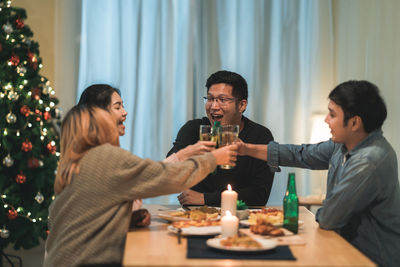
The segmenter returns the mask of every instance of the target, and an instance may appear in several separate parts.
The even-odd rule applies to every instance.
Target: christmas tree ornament
[[[34,70],[36,70],[38,66],[38,61],[37,56],[33,53],[29,51],[27,54],[28,58],[29,64]]]
[[[26,67],[22,66],[18,66],[17,69],[17,73],[21,74],[20,75],[20,76],[24,76],[25,75],[27,71]]]
[[[39,191],[35,197],[35,200],[40,204],[44,201],[44,197]]]
[[[52,89],[49,85],[46,85],[43,89],[42,91],[44,95],[45,93],[46,95],[50,93],[51,93]]]
[[[7,215],[7,217],[11,220],[13,220],[17,218],[18,214],[18,212],[14,209],[9,209]]]
[[[6,116],[6,119],[7,123],[12,124],[16,123],[17,120],[17,116],[10,111]]]
[[[39,100],[41,95],[41,92],[39,88],[34,88],[31,90],[31,94],[32,98],[37,99],[35,100]]]
[[[55,117],[58,119],[60,119],[62,115],[62,112],[60,108],[56,108],[54,109]]]
[[[32,144],[27,138],[23,143],[22,141],[21,149],[22,151],[27,152],[31,151],[32,149]]]
[[[46,111],[46,112],[43,113],[43,117],[46,122],[48,120],[51,119],[51,114],[50,113]]]
[[[17,66],[20,62],[20,60],[18,56],[14,54],[12,54],[11,58],[9,60],[9,65]]]
[[[36,117],[36,121],[39,121],[37,122],[41,121],[41,117],[42,113],[40,110],[36,109],[35,111]]]
[[[11,34],[13,32],[13,28],[11,24],[7,22],[7,24],[4,24],[2,28],[3,28],[4,32],[7,34]]]
[[[0,54],[2,52],[3,48],[1,42],[0,45]]]
[[[4,227],[1,229],[0,230],[0,237],[4,239],[7,239],[9,236],[10,235],[9,230]]]
[[[10,155],[9,153],[3,160],[3,165],[7,166],[5,167],[10,167],[14,164],[14,160],[13,159]]]
[[[14,91],[10,91],[8,94],[8,99],[14,102],[18,100],[19,96],[19,95],[18,93]]]
[[[20,184],[22,184],[26,182],[26,177],[22,172],[18,174],[17,174],[16,178],[16,182]]]
[[[24,22],[21,18],[17,18],[19,19],[16,19],[15,24],[16,22],[16,28],[18,29],[22,29],[25,25],[24,26]]]
[[[51,154],[54,154],[55,153],[57,148],[56,147],[54,144],[54,141],[50,141],[52,142],[49,142],[46,146],[48,150]]]
[[[40,165],[39,160],[37,159],[38,158],[32,157],[28,159],[28,167],[31,168],[38,168]]]
[[[23,44],[24,43],[29,46],[30,46],[32,42],[30,38],[26,38],[23,40]]]
[[[30,110],[28,106],[24,105],[20,108],[20,113],[26,117],[28,117],[30,113]]]

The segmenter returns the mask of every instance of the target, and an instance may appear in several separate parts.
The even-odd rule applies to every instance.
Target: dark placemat
[[[187,237],[187,258],[195,258],[218,259],[238,259],[273,260],[296,260],[288,246],[278,246],[271,250],[262,251],[258,252],[239,252],[220,250],[212,248],[207,246],[206,241],[209,237],[199,237]]]

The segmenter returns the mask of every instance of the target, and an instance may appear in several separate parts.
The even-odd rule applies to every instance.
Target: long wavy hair
[[[110,113],[100,108],[94,107],[90,107],[83,105],[76,105],[66,115],[62,122],[61,129],[61,135],[60,148],[61,152],[59,165],[54,186],[54,190],[56,195],[60,194],[67,185],[71,183],[71,179],[74,174],[79,173],[79,160],[92,148],[107,143],[114,145],[119,146],[119,137],[117,127],[115,121]]]

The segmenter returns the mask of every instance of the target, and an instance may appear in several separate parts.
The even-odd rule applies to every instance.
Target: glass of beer
[[[209,125],[200,125],[200,141],[212,141],[217,143],[218,141],[218,133],[213,133],[212,127]]]
[[[200,141],[211,141],[211,126],[209,125],[200,125]]]
[[[232,144],[233,143],[237,140],[239,133],[239,125],[223,125],[220,133],[219,142],[219,147],[221,147]],[[223,169],[229,169],[233,168],[233,166],[229,165],[221,165],[220,167]]]

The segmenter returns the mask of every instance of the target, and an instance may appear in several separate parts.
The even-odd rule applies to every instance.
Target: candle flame
[[[233,215],[232,214],[228,209],[225,213],[225,215],[229,217]]]
[[[232,189],[231,185],[229,183],[227,187],[230,192]]]

